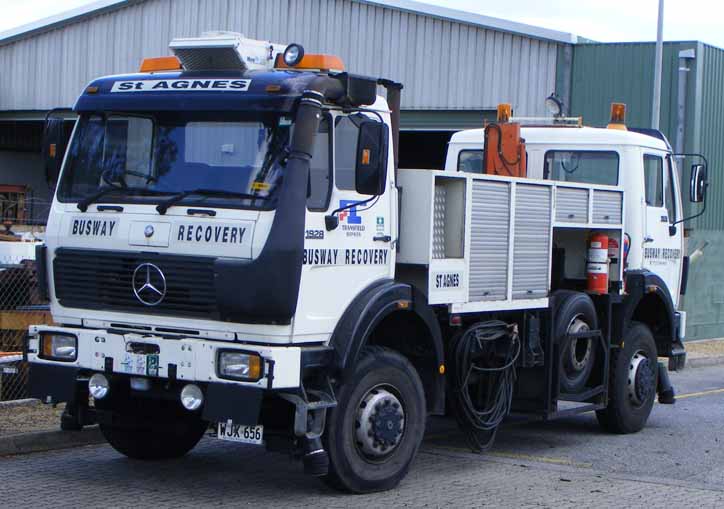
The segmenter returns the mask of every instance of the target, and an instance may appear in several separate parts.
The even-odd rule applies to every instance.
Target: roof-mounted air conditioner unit
[[[203,32],[199,38],[178,38],[171,41],[169,47],[179,59],[184,69],[190,71],[213,70],[260,70],[273,68],[276,55],[284,51],[285,45],[245,38],[242,34],[234,32],[220,32]]]

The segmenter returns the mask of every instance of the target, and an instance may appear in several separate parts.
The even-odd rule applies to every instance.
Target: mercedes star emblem
[[[142,263],[136,267],[133,274],[132,285],[134,293],[138,300],[145,305],[150,306],[158,305],[163,299],[167,293],[166,279],[162,271],[155,265],[151,263]]]
[[[154,227],[151,225],[147,225],[144,230],[144,234],[146,238],[150,238],[154,233]]]

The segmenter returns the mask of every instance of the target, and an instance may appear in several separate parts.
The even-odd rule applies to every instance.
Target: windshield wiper
[[[138,187],[118,187],[110,186],[102,189],[82,199],[77,203],[77,207],[80,211],[85,212],[90,204],[102,197],[112,192],[117,191],[125,192],[125,193],[137,195],[166,195],[171,194],[167,191],[159,191]]]
[[[167,200],[157,205],[156,210],[162,215],[164,215],[168,209],[188,196],[193,195],[199,195],[223,197],[228,197],[255,200],[253,199],[267,200],[270,198],[252,194],[240,192],[222,190],[206,189],[197,189],[193,190],[189,190],[178,193]]]

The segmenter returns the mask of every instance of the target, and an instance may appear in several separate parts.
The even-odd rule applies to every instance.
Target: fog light
[[[259,355],[252,353],[247,353],[230,350],[221,350],[218,355],[218,373],[219,377],[246,381],[258,381],[262,376],[262,360]]]
[[[201,390],[196,384],[187,384],[182,390],[180,396],[181,403],[187,410],[192,411],[197,410],[203,403],[204,398]]]
[[[95,399],[103,399],[108,393],[110,389],[109,382],[107,378],[102,374],[97,373],[91,376],[88,383],[89,392],[91,396]]]
[[[40,357],[44,359],[70,362],[76,360],[77,356],[77,340],[76,336],[68,334],[52,333],[44,333],[41,337],[41,353]]]

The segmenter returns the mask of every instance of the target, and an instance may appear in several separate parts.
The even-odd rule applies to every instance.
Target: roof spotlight
[[[553,92],[551,95],[546,98],[545,103],[547,109],[554,117],[558,117],[562,116],[563,107],[563,103],[559,97]]]
[[[287,46],[283,54],[284,63],[289,67],[293,67],[299,64],[304,56],[304,49],[301,45],[293,43]]]

